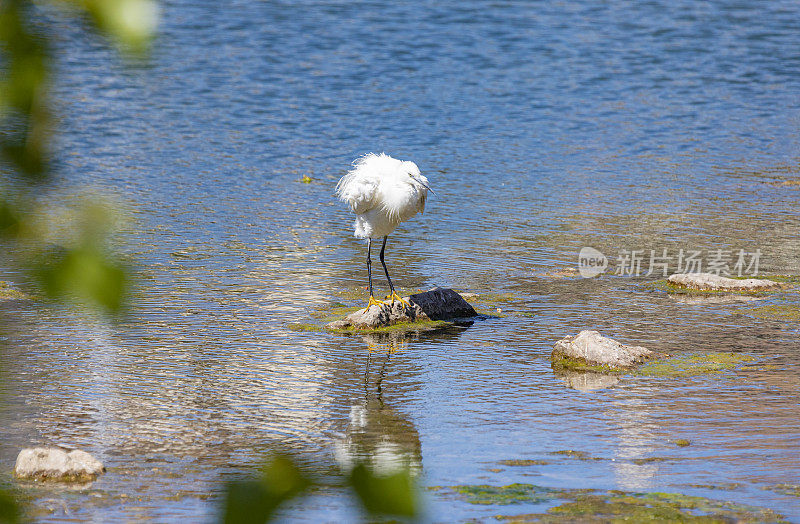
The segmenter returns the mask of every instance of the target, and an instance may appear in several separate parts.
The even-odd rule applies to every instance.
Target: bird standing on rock
[[[373,239],[384,238],[379,257],[384,269],[391,292],[390,298],[392,303],[397,299],[407,306],[409,305],[396,293],[388,272],[384,259],[387,236],[401,223],[411,218],[418,212],[423,213],[428,191],[433,192],[426,177],[420,174],[418,166],[413,162],[395,159],[383,153],[377,154],[369,153],[353,161],[353,167],[337,184],[336,193],[339,199],[347,203],[356,217],[354,224],[354,237],[368,239],[367,264],[370,294],[367,307],[382,304],[373,297],[371,265],[371,245]]]

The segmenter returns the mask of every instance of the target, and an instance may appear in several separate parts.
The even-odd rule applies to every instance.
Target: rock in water
[[[467,318],[477,316],[477,313],[471,305],[458,293],[452,289],[436,287],[426,292],[415,294],[408,297],[410,303],[417,306],[426,316],[432,320],[447,320],[457,318]]]
[[[577,336],[569,336],[557,342],[554,347],[551,358],[555,360],[560,359],[570,359],[590,365],[600,365],[620,369],[629,368],[647,361],[660,355],[643,347],[625,345],[601,335],[596,331],[583,330]]]
[[[325,326],[329,329],[373,329],[405,322],[411,322],[425,320],[445,320],[478,316],[476,312],[458,293],[451,289],[438,287],[425,292],[412,295],[404,298],[409,304],[408,306],[398,301],[383,304],[379,306],[375,305],[353,312],[342,320],[334,321]]]
[[[22,450],[18,455],[15,466],[15,474],[18,478],[69,481],[87,481],[92,480],[105,471],[103,464],[87,452],[76,450],[69,451],[59,448],[28,448]]]
[[[746,279],[742,280],[729,278],[709,273],[685,273],[683,274],[673,274],[666,280],[671,284],[690,289],[709,291],[732,291],[736,292],[745,291],[761,291],[781,288],[781,283],[763,279]]]

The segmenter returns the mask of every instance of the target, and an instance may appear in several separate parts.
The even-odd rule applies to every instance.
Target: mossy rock
[[[716,374],[734,370],[740,365],[746,362],[754,362],[756,358],[747,354],[728,352],[715,352],[711,353],[680,356],[646,364],[634,372],[637,376],[664,377],[669,378],[698,376]]]

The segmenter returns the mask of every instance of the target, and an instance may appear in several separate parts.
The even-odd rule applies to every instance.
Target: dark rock
[[[477,312],[474,309],[463,297],[453,290],[448,288],[440,288],[436,287],[426,292],[412,295],[408,298],[411,305],[415,305],[432,320],[447,320],[457,318],[464,318],[477,316]]]

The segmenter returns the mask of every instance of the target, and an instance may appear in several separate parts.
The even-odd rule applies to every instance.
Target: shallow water
[[[33,509],[41,520],[212,520],[223,480],[248,474],[272,448],[289,448],[326,464],[341,450],[419,466],[423,485],[534,483],[542,486],[677,492],[764,506],[800,522],[799,499],[764,488],[800,482],[800,349],[798,324],[735,314],[753,304],[678,299],[644,285],[658,277],[614,275],[621,250],[649,250],[760,251],[761,273],[799,274],[800,148],[800,9],[794,2],[652,2],[635,4],[491,2],[375,3],[302,2],[164,3],[162,33],[149,68],[121,66],[112,52],[71,25],[58,24],[61,120],[59,167],[66,185],[86,184],[115,196],[132,215],[120,249],[135,258],[141,273],[134,311],[118,326],[83,320],[68,312],[19,301],[0,303],[6,325],[0,458],[7,474],[20,447],[57,443],[89,450],[105,462],[109,472],[87,489],[32,488]],[[407,291],[441,285],[477,294],[482,309],[501,310],[499,318],[394,342],[288,329],[324,304],[365,299],[365,247],[351,236],[351,217],[331,193],[352,159],[369,150],[415,160],[437,191],[425,212],[390,236],[387,258],[394,281]],[[550,369],[549,355],[554,341],[585,328],[674,355],[723,350],[752,355],[757,364],[735,372],[677,379],[627,376],[598,390],[574,390]],[[480,506],[427,492],[426,520],[453,521],[542,511],[547,505]],[[318,522],[356,519],[353,501],[335,492],[324,492],[286,511],[294,519]],[[593,280],[557,273],[576,266],[581,247],[596,247],[612,260],[609,272]],[[507,468],[498,460],[545,459],[550,464]],[[757,305],[797,303],[792,293],[760,300]],[[562,450],[582,450],[600,461],[550,454]],[[368,421],[361,432],[350,419]]]

